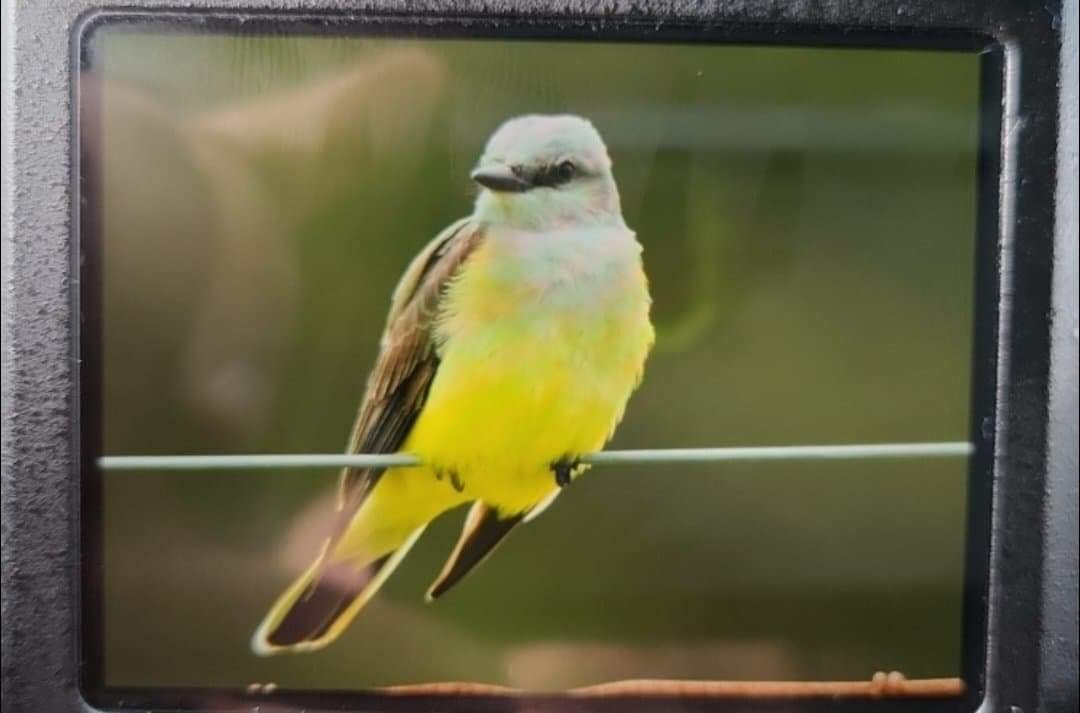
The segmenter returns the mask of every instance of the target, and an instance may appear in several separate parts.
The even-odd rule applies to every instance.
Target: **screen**
[[[495,696],[663,690],[680,682],[732,682],[725,696],[814,695],[815,690],[957,698],[969,689],[981,587],[971,576],[989,544],[971,539],[969,509],[989,474],[971,466],[975,349],[983,57],[975,51],[443,36],[417,30],[371,31],[361,23],[333,31],[139,21],[102,23],[85,36],[79,85],[84,417],[84,689],[115,705],[194,696],[199,705],[299,694],[425,699],[428,711],[459,694]],[[340,454],[410,455],[416,462],[339,468]],[[594,454],[633,451],[617,463]]]

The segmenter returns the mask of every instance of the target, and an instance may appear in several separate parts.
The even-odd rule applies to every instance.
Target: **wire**
[[[970,456],[974,452],[973,444],[965,442],[909,443],[710,448],[649,449],[604,451],[582,456],[579,461],[593,465],[728,462],[743,461],[884,459]],[[402,453],[387,454],[294,454],[123,456],[106,456],[98,459],[97,465],[104,470],[191,470],[337,468],[341,467],[368,468],[384,468],[423,465],[417,456]]]

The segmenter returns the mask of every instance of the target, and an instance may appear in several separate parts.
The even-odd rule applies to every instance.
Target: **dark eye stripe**
[[[558,163],[546,166],[538,170],[532,182],[535,186],[542,187],[555,187],[567,183],[579,174],[577,166],[571,161],[565,160]]]

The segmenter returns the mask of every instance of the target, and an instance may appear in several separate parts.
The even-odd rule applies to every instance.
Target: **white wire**
[[[962,457],[971,455],[974,449],[972,444],[965,442],[909,443],[710,448],[653,449],[604,451],[582,456],[580,462],[598,465],[649,463],[688,463],[787,460],[824,460]],[[379,467],[383,468],[420,465],[420,459],[408,454],[276,454],[228,455],[107,456],[97,459],[98,466],[105,470],[190,470]]]

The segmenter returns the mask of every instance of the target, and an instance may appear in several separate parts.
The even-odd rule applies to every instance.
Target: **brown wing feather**
[[[475,223],[465,219],[451,226],[435,239],[414,259],[395,291],[378,358],[368,380],[363,400],[348,443],[348,453],[393,453],[400,448],[421,410],[439,364],[433,329],[445,287],[484,238],[483,233]],[[383,473],[381,468],[347,468],[342,471],[338,508],[349,518]]]

